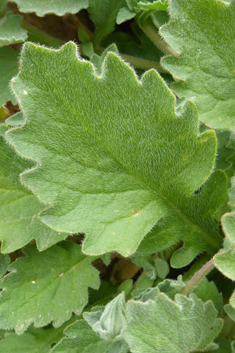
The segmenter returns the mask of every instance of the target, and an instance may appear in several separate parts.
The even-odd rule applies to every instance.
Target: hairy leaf
[[[12,101],[12,103],[16,103],[16,98],[12,93],[9,87],[11,78],[16,75],[18,71],[18,58],[19,52],[10,48],[4,47],[0,49],[0,64],[1,62],[0,69],[0,93],[1,91],[0,98],[0,107],[5,103],[8,101]]]
[[[0,19],[0,47],[7,45],[23,42],[26,40],[27,36],[27,31],[23,29],[20,27],[21,21],[23,17],[21,16],[12,14],[11,12],[7,12],[5,16]]]
[[[222,327],[222,320],[216,318],[217,313],[211,301],[204,304],[193,294],[188,298],[181,295],[176,296],[175,302],[170,299],[164,294],[159,294],[154,301],[150,300],[144,303],[135,301],[131,301],[127,303],[127,319],[128,323],[123,332],[123,336],[129,345],[132,353],[141,353],[145,352],[152,353],[185,353],[207,350],[217,348],[213,341],[220,331]]]
[[[39,217],[41,212],[46,209],[46,205],[39,201],[38,199],[31,191],[21,184],[19,174],[33,166],[32,162],[19,157],[11,147],[7,144],[2,136],[0,138],[0,229],[1,251],[5,253],[8,252],[12,252],[26,245],[33,239],[35,239],[39,250],[44,250],[57,242],[66,238],[68,233],[59,233],[48,227],[42,223]],[[12,117],[8,120],[15,123],[16,124],[21,122],[21,113],[17,113],[18,119]]]
[[[93,64],[77,58],[77,47],[72,43],[68,43],[59,50],[52,50],[30,44],[26,44],[22,53],[21,72],[12,85],[27,119],[27,123],[21,128],[14,128],[7,133],[7,138],[20,154],[37,161],[37,168],[22,175],[22,181],[32,189],[43,202],[50,204],[54,207],[40,215],[43,221],[56,230],[74,233],[79,232],[87,233],[82,249],[86,254],[95,255],[115,250],[126,256],[134,252],[143,238],[161,218],[172,216],[180,223],[187,223],[187,240],[191,247],[191,254],[187,255],[187,261],[191,261],[199,249],[214,252],[221,246],[221,240],[216,226],[210,218],[208,223],[200,213],[200,223],[197,222],[197,210],[204,209],[194,205],[190,195],[201,186],[211,173],[215,158],[216,140],[214,131],[208,131],[198,136],[197,112],[193,103],[187,102],[175,111],[175,98],[156,71],[150,70],[139,81],[132,69],[114,53],[108,53],[104,61],[102,74],[97,76]],[[226,178],[220,175],[222,197]],[[169,242],[174,238],[169,233]],[[173,242],[178,241],[178,233]],[[215,204],[219,203],[215,196]]]
[[[171,0],[170,5],[170,9],[171,21],[162,27],[160,31],[164,38],[169,44],[178,54],[177,56],[170,56],[163,58],[162,65],[173,74],[178,81],[171,86],[173,90],[178,96],[189,98],[196,104],[199,110],[199,116],[201,121],[214,128],[225,128],[234,129],[235,125],[235,79],[234,75],[235,71],[235,52],[232,44],[235,39],[234,22],[235,24],[235,1],[201,0]]]
[[[67,13],[72,13],[74,14],[78,12],[82,9],[87,8],[89,3],[89,0],[67,0],[66,2],[62,0],[51,1],[45,0],[36,1],[26,0],[12,0],[12,2],[16,3],[21,13],[22,12],[34,12],[39,16],[43,16],[47,14],[55,14],[59,16],[62,16]]]
[[[127,348],[127,344],[121,341],[117,342],[113,341],[105,341],[101,340],[98,334],[94,332],[85,320],[79,320],[65,330],[66,337],[61,340],[51,351],[51,353],[126,353],[130,351]]]
[[[34,245],[26,247],[24,250],[26,257],[20,258],[10,265],[8,269],[11,273],[3,278],[0,283],[3,290],[0,297],[0,327],[7,329],[14,328],[18,334],[25,331],[32,322],[35,327],[41,327],[53,321],[53,326],[58,327],[71,317],[72,312],[79,315],[88,301],[88,287],[99,288],[99,278],[98,271],[90,265],[92,258],[88,258],[81,253],[80,246],[71,242],[63,242],[40,253]]]

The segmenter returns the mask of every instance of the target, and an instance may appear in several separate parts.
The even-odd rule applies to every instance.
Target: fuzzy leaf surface
[[[102,74],[98,76],[92,64],[78,58],[76,45],[68,43],[59,50],[52,50],[30,44],[25,45],[22,53],[20,74],[14,80],[13,87],[27,119],[27,123],[23,127],[14,128],[7,133],[7,140],[14,145],[19,154],[37,161],[37,167],[24,173],[20,178],[44,202],[50,204],[54,207],[42,213],[41,220],[58,231],[87,233],[82,249],[86,254],[96,255],[115,250],[127,257],[134,252],[143,238],[162,217],[172,214],[183,223],[188,222],[188,241],[201,243],[201,251],[209,249],[216,252],[222,243],[218,232],[208,233],[203,224],[195,224],[185,208],[185,199],[201,186],[210,175],[214,164],[216,148],[216,140],[214,131],[208,131],[198,136],[197,111],[192,103],[188,102],[175,111],[175,97],[155,70],[149,70],[140,82],[133,70],[114,53],[108,53],[104,61]]]
[[[181,218],[172,213],[158,222],[156,225],[143,240],[138,249],[136,255],[152,254],[154,252],[158,252],[170,247],[180,239],[183,241],[183,246],[176,250],[171,258],[171,266],[178,268],[185,266],[190,263],[195,256],[202,251],[202,245],[198,240],[197,231],[191,233],[196,237],[188,236],[188,223]],[[200,224],[201,228],[207,230],[208,233],[213,234],[215,240],[219,227],[219,223],[214,221],[214,213],[223,205],[226,200],[227,194],[227,181],[224,172],[219,170],[214,172],[202,187],[199,193],[184,198],[184,214],[195,224]],[[213,254],[213,249],[208,243],[207,252]]]
[[[74,14],[78,12],[82,9],[88,8],[89,0],[67,0],[66,2],[62,0],[51,1],[45,0],[36,1],[26,0],[13,0],[12,2],[16,3],[18,7],[20,12],[26,13],[30,12],[34,12],[38,15],[36,16],[41,16],[41,17],[47,14],[55,14],[59,16],[62,16],[67,13],[72,13]]]
[[[162,60],[162,64],[166,69],[170,71],[177,80],[172,86],[173,91],[179,96],[191,99],[197,106],[199,110],[200,121],[201,121],[213,128],[234,129],[235,124],[235,52],[232,44],[235,39],[235,1],[199,0],[172,0],[170,3],[170,9],[171,21],[162,27],[160,31],[166,41],[179,55],[166,57]]]
[[[65,334],[67,337],[63,338],[51,351],[51,353],[126,353],[130,351],[127,348],[127,344],[121,341],[117,342],[113,341],[105,341],[101,339],[97,333],[92,330],[92,329],[85,320],[79,320],[65,330]]]
[[[0,48],[0,63],[1,61],[0,70],[0,107],[5,103],[8,101],[12,101],[12,103],[16,104],[16,98],[12,92],[11,93],[9,86],[11,78],[16,75],[18,71],[18,58],[19,52],[10,48],[6,47],[2,47],[4,48]]]
[[[5,253],[14,251],[28,244],[33,239],[35,239],[39,250],[43,250],[60,241],[67,237],[67,233],[59,233],[43,224],[39,218],[41,212],[46,209],[46,205],[40,202],[36,196],[31,191],[21,184],[19,176],[24,170],[30,169],[33,165],[31,161],[21,158],[5,141],[4,137],[0,135],[0,229],[1,251]],[[21,119],[21,112],[16,115]],[[15,119],[15,123],[17,124],[17,119]]]
[[[5,16],[1,18],[0,19],[0,47],[7,45],[23,42],[26,40],[27,36],[27,31],[20,27],[21,21],[23,17],[19,15],[15,15],[10,12],[7,12]]]
[[[155,300],[150,300],[146,302],[130,301],[127,304],[127,318],[128,324],[124,329],[123,336],[129,345],[132,353],[141,353],[145,352],[152,353],[186,353],[198,351],[202,351],[217,348],[213,341],[220,331],[222,327],[222,320],[217,318],[217,313],[211,301],[204,304],[193,294],[188,298],[178,294],[174,302],[164,294],[159,294]]]
[[[3,290],[0,297],[0,327],[7,329],[14,328],[18,334],[26,330],[29,325],[33,322],[35,327],[41,327],[46,325],[53,321],[53,326],[58,327],[71,317],[72,312],[79,315],[88,301],[88,287],[99,289],[99,275],[97,270],[89,264],[93,258],[88,258],[82,253],[79,245],[71,242],[63,242],[48,249],[43,252],[39,252],[34,245],[26,247],[24,251],[27,257],[19,258],[7,268],[11,273],[2,279],[0,285]]]

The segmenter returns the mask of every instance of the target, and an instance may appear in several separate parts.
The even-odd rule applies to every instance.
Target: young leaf
[[[62,0],[51,1],[45,0],[36,1],[26,0],[12,0],[12,2],[16,3],[18,7],[20,12],[34,12],[39,16],[43,16],[47,14],[55,14],[59,16],[62,16],[67,13],[72,13],[74,14],[78,12],[82,9],[87,8],[89,4],[89,0],[67,0],[66,2]]]
[[[114,53],[108,53],[104,61],[102,75],[97,76],[93,64],[78,58],[75,43],[68,43],[59,50],[46,49],[29,43],[25,45],[22,54],[20,75],[14,80],[13,87],[27,119],[27,123],[22,128],[14,128],[7,133],[8,141],[13,144],[19,153],[39,162],[33,172],[27,171],[21,177],[23,182],[31,188],[43,202],[53,205],[50,210],[43,212],[41,219],[51,227],[59,231],[72,232],[86,232],[86,238],[83,244],[83,251],[87,254],[100,254],[115,250],[126,257],[134,252],[143,238],[160,219],[172,215],[181,223],[187,223],[187,237],[191,252],[187,259],[191,261],[199,250],[217,251],[221,244],[221,240],[217,230],[211,232],[214,222],[204,223],[203,216],[195,216],[197,207],[191,202],[189,211],[187,200],[192,193],[199,188],[210,175],[214,164],[216,148],[216,139],[214,131],[208,131],[198,136],[197,110],[193,104],[188,102],[175,111],[175,97],[155,70],[149,70],[139,82],[133,70]],[[223,190],[226,177],[218,176]],[[169,243],[173,239],[169,233]],[[177,234],[176,242],[181,235]]]
[[[0,297],[0,327],[7,329],[14,328],[18,334],[26,330],[29,325],[33,322],[35,327],[41,327],[53,321],[53,326],[58,327],[71,317],[72,312],[79,315],[88,301],[88,287],[99,288],[99,275],[97,270],[89,264],[92,260],[81,253],[80,246],[71,242],[63,242],[40,253],[34,245],[26,247],[24,251],[27,257],[19,258],[10,265],[8,269],[11,273],[3,278],[0,283],[3,290]]]
[[[222,320],[216,318],[217,313],[211,301],[204,304],[196,296],[191,294],[189,298],[182,295],[177,295],[174,302],[164,294],[159,294],[154,301],[150,300],[144,303],[132,300],[127,303],[127,319],[128,323],[123,332],[123,336],[129,345],[132,353],[141,353],[145,352],[152,353],[186,353],[198,351],[203,351],[217,348],[216,344],[212,343],[214,339],[218,334],[222,327]]]
[[[119,11],[125,4],[125,0],[89,0],[89,5],[88,10],[90,14],[91,19],[95,24],[96,28],[94,36],[94,44],[95,46],[100,43],[100,42],[105,35],[113,31],[115,26],[117,16]]]
[[[69,326],[65,331],[66,337],[61,340],[51,351],[51,353],[128,353],[129,351],[126,343],[122,341],[105,341],[101,340],[98,334],[94,332],[85,320],[80,320]]]
[[[46,209],[46,205],[40,202],[36,196],[31,191],[20,183],[19,174],[28,169],[34,167],[31,161],[23,159],[17,155],[13,149],[7,144],[2,136],[0,136],[0,222],[0,229],[1,251],[5,253],[14,251],[28,244],[33,239],[35,239],[39,250],[43,250],[60,241],[67,237],[67,233],[59,233],[48,227],[42,223],[39,217],[41,212]],[[23,113],[19,113],[7,120],[12,123],[21,124]]]
[[[0,47],[7,45],[23,42],[27,39],[27,31],[23,29],[20,27],[21,21],[23,17],[18,15],[14,15],[13,13],[9,12],[7,12],[5,16],[1,18],[0,19]]]
[[[199,0],[172,0],[170,3],[170,9],[171,21],[162,27],[160,31],[164,38],[174,50],[180,54],[176,56],[170,56],[163,58],[162,65],[173,74],[178,81],[172,85],[173,91],[179,96],[191,99],[197,106],[199,110],[200,121],[214,128],[231,129],[235,129],[235,68],[234,70],[235,60],[234,49],[231,44],[235,39],[235,32],[234,28],[235,18],[235,1]]]
[[[1,91],[0,98],[0,107],[5,103],[8,101],[12,101],[13,104],[17,103],[16,102],[16,98],[12,92],[10,91],[9,86],[10,81],[14,75],[16,75],[18,71],[18,58],[19,52],[10,48],[4,47],[0,49],[0,64],[1,62],[0,69],[0,93]]]

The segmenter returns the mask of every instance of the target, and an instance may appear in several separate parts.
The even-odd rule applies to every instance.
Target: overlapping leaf
[[[172,73],[177,80],[172,86],[173,91],[181,97],[190,98],[198,106],[200,120],[213,128],[225,128],[234,129],[235,125],[235,57],[235,53],[233,44],[235,39],[235,1],[199,0],[171,0],[170,5],[170,9],[171,21],[166,25],[162,27],[161,32],[164,38],[179,55],[165,57],[162,61],[162,65]]]
[[[58,327],[71,317],[72,312],[79,315],[88,301],[88,287],[99,288],[99,275],[97,270],[89,264],[92,260],[81,253],[80,245],[70,242],[63,242],[40,253],[34,245],[29,246],[24,250],[26,257],[20,258],[10,265],[8,269],[11,273],[2,279],[0,285],[3,290],[0,297],[0,327],[7,329],[14,328],[19,333],[25,331],[32,322],[35,327],[41,327],[46,325],[53,321],[53,326]]]
[[[229,190],[229,201],[228,203],[232,210],[233,211],[228,213],[224,214],[221,220],[223,230],[226,236],[224,244],[224,249],[216,255],[215,254],[214,260],[215,266],[227,277],[235,281],[235,222],[235,176],[231,180],[231,187]],[[235,307],[235,296],[234,294],[230,300],[232,306]]]
[[[217,318],[217,312],[210,300],[204,304],[193,294],[189,298],[178,294],[174,302],[164,294],[159,294],[155,300],[150,300],[146,302],[130,301],[127,305],[127,319],[128,323],[123,332],[123,336],[130,346],[131,352],[136,353],[141,353],[145,352],[152,353],[186,353],[198,351],[206,351],[217,348],[213,341],[220,331],[222,327],[222,320]]]
[[[61,340],[51,351],[51,353],[128,353],[127,346],[126,342],[110,341],[105,341],[100,339],[99,335],[92,330],[85,320],[79,320],[65,330],[66,337]]]
[[[119,9],[123,7],[125,3],[125,0],[101,0],[103,1],[97,0],[89,0],[89,6],[88,10],[90,14],[92,20],[95,24],[96,28],[94,35],[94,44],[97,45],[102,39],[105,35],[113,31],[115,26],[117,16]]]
[[[108,53],[104,61],[102,74],[97,76],[92,64],[78,58],[76,45],[68,43],[58,51],[26,44],[22,53],[20,74],[12,85],[28,121],[23,127],[10,130],[7,135],[8,141],[13,144],[19,153],[38,162],[38,167],[23,174],[22,179],[44,203],[50,203],[54,207],[42,214],[41,219],[56,230],[75,233],[81,231],[86,233],[86,238],[83,244],[83,251],[88,254],[100,254],[115,250],[127,256],[134,252],[142,239],[161,218],[171,215],[177,219],[188,224],[187,236],[192,245],[190,261],[196,255],[194,249],[195,243],[201,243],[200,251],[206,250],[215,251],[220,247],[221,241],[217,231],[211,232],[211,225],[196,222],[189,212],[197,213],[197,207],[187,211],[187,197],[200,187],[209,176],[212,170],[215,158],[216,144],[215,134],[212,130],[198,136],[198,125],[196,108],[192,103],[188,102],[175,111],[175,98],[161,78],[154,70],[148,71],[140,82],[131,68],[120,59],[116,54]],[[222,185],[225,179],[220,177]],[[167,237],[172,240],[170,232]],[[173,242],[178,240],[175,236]]]
[[[5,337],[0,342],[0,351],[6,353],[10,353],[14,352],[21,353],[48,353],[51,349],[52,344],[57,342],[64,336],[63,331],[67,325],[65,324],[59,328],[55,329],[56,328],[37,329],[30,327],[24,334],[20,335],[13,333],[6,332]]]
[[[7,45],[23,42],[27,39],[27,31],[20,27],[21,21],[23,17],[19,15],[15,15],[10,12],[7,12],[5,16],[1,18],[0,19],[0,47]]]
[[[34,12],[39,16],[43,16],[47,14],[55,14],[59,16],[62,16],[67,13],[73,13],[73,14],[78,12],[82,9],[87,8],[89,3],[89,0],[67,0],[66,2],[62,0],[51,1],[45,0],[36,1],[26,0],[13,0],[12,2],[16,3],[18,7],[21,12]]]
[[[200,225],[201,229],[205,230],[207,234],[213,234],[211,240],[217,238],[219,224],[213,220],[215,212],[223,205],[226,200],[227,194],[227,184],[225,176],[222,171],[215,171],[203,186],[200,192],[184,198],[184,214],[187,218],[187,220],[179,217],[173,213],[172,213],[160,220],[144,239],[137,251],[137,255],[151,254],[155,252],[158,252],[170,247],[180,239],[183,241],[184,245],[175,251],[171,259],[171,265],[174,267],[179,268],[184,266],[191,262],[193,258],[205,248],[199,240],[198,234],[199,236],[198,230],[192,230],[190,236],[189,234],[190,222]],[[208,243],[206,250],[209,253],[213,253],[213,243]],[[201,237],[203,238],[202,232]]]
[[[16,97],[12,93],[9,87],[10,81],[12,77],[16,75],[18,71],[18,58],[19,52],[10,48],[4,47],[0,49],[0,64],[1,62],[0,69],[0,107],[9,100],[10,100],[14,103],[16,103]]]
[[[36,240],[38,248],[41,250],[45,249],[59,241],[67,237],[67,233],[59,233],[48,227],[40,221],[40,213],[46,209],[46,205],[40,202],[36,196],[29,190],[21,184],[19,176],[23,171],[32,167],[33,163],[18,156],[12,148],[7,144],[2,136],[0,138],[0,239],[2,243],[1,248],[3,252],[11,252],[24,246],[29,243],[32,239]],[[15,122],[17,125],[17,118]]]

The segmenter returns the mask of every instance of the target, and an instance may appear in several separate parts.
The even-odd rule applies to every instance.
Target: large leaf
[[[18,71],[18,58],[19,52],[10,48],[4,47],[0,49],[0,64],[1,62],[0,69],[0,108],[6,101],[10,100],[14,103],[16,103],[16,99],[15,97],[10,90],[9,85],[10,85],[10,81],[14,75],[16,75]]]
[[[235,42],[235,1],[201,0],[171,0],[170,5],[171,22],[161,28],[161,33],[164,38],[179,55],[165,57],[162,61],[162,65],[171,72],[178,81],[172,87],[173,91],[181,97],[186,97],[191,99],[197,105],[199,112],[200,120],[213,128],[227,128],[234,129],[235,125],[235,78],[234,74],[235,56],[234,46],[230,44]]]
[[[33,166],[32,162],[19,157],[13,149],[7,144],[2,136],[0,138],[0,228],[1,252],[12,252],[28,244],[32,239],[36,240],[37,245],[40,250],[44,250],[57,242],[66,238],[68,233],[59,233],[43,224],[40,219],[40,213],[46,209],[46,205],[39,201],[37,197],[27,188],[22,185],[19,178],[19,174],[28,169],[32,168]],[[16,115],[21,119],[21,112]]]
[[[134,252],[143,238],[160,219],[170,214],[188,225],[187,235],[193,243],[201,243],[201,250],[217,251],[221,244],[221,239],[217,232],[210,233],[204,223],[195,223],[186,209],[185,199],[201,186],[211,173],[215,158],[216,140],[214,131],[208,131],[198,136],[197,109],[189,101],[175,110],[175,97],[155,70],[150,70],[139,81],[132,69],[114,53],[108,53],[104,61],[102,74],[98,76],[92,64],[78,58],[76,45],[68,43],[59,50],[46,49],[29,43],[25,45],[22,54],[20,75],[14,80],[13,88],[28,120],[24,127],[11,129],[7,134],[8,141],[13,144],[19,153],[37,161],[39,165],[32,171],[25,172],[21,177],[23,182],[31,188],[43,202],[49,203],[54,207],[42,214],[41,219],[51,227],[59,231],[72,232],[86,232],[86,238],[83,244],[83,251],[88,254],[100,254],[115,250],[127,256]]]
[[[23,29],[20,27],[21,21],[23,17],[18,15],[15,15],[10,12],[7,12],[5,16],[0,19],[0,47],[7,45],[12,44],[23,42],[26,40],[27,36],[27,31]]]
[[[45,0],[36,1],[26,0],[13,0],[12,2],[16,3],[21,13],[22,12],[34,12],[39,16],[44,16],[44,15],[52,13],[61,16],[67,13],[76,13],[80,11],[80,10],[88,7],[89,1],[90,0],[67,0],[66,2],[62,0],[51,1]]]
[[[125,0],[89,0],[89,6],[88,10],[90,14],[91,18],[95,24],[96,28],[94,36],[94,44],[97,45],[105,35],[114,30],[115,25],[117,16],[119,11],[125,4]]]
[[[0,327],[7,329],[14,328],[19,333],[23,332],[32,322],[36,328],[49,324],[52,320],[54,326],[58,327],[71,317],[72,312],[79,315],[88,301],[88,287],[99,288],[99,276],[98,271],[89,264],[93,259],[89,258],[82,254],[80,246],[71,242],[63,242],[40,253],[34,245],[29,246],[24,249],[26,257],[20,258],[10,265],[8,269],[11,273],[4,277],[0,282],[2,290],[0,298]]]
[[[189,298],[181,295],[176,296],[175,302],[170,299],[164,294],[159,294],[154,301],[150,300],[146,302],[130,301],[127,304],[127,319],[128,323],[123,332],[123,336],[129,345],[132,353],[141,353],[145,352],[152,353],[185,353],[215,349],[216,345],[212,343],[214,339],[218,334],[222,327],[222,320],[216,318],[217,313],[211,301],[207,301],[204,305],[195,295],[191,294]]]

